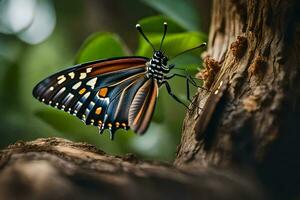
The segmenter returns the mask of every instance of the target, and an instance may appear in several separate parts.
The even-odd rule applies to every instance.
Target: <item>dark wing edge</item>
[[[158,85],[156,81],[157,80],[149,79],[140,87],[132,101],[131,105],[129,109],[128,121],[129,125],[133,131],[140,135],[144,134],[148,127],[150,123],[152,116],[153,115],[156,103],[158,94]]]

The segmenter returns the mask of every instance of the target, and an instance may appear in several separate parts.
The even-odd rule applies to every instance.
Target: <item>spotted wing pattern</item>
[[[49,77],[42,81],[34,88],[33,93],[34,97],[47,104],[70,113],[76,116],[87,124],[98,126],[101,133],[107,128],[111,131],[111,137],[113,137],[115,131],[120,128],[128,129],[130,126],[128,121],[129,109],[137,93],[140,93],[140,87],[144,87],[150,80],[145,76],[146,70],[146,63],[148,59],[143,57],[124,57],[114,59],[102,60],[81,64],[57,73]]]

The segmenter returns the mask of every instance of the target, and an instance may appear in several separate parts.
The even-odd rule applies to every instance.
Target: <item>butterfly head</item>
[[[163,55],[163,52],[159,50],[160,51],[155,51],[153,55],[153,58],[159,60],[162,65],[167,66],[168,58],[164,53]]]

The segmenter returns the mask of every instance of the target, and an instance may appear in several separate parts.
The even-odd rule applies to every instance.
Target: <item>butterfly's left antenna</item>
[[[139,25],[141,24],[136,24],[136,27],[137,29],[143,37],[148,43],[148,45],[149,43],[155,52],[155,50],[154,45],[151,43],[142,30],[141,26]]]
[[[167,22],[164,22],[163,26],[164,24],[164,31],[162,39],[160,45],[159,51],[161,51],[163,42],[167,32],[167,26],[168,28]]]

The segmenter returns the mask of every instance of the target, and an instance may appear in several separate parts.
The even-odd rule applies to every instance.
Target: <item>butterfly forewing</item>
[[[96,61],[78,65],[72,68],[64,70],[49,77],[39,83],[33,90],[33,95],[38,99],[49,105],[71,113],[79,118],[87,124],[98,125],[101,131],[108,127],[113,132],[119,128],[128,128],[128,117],[129,109],[135,95],[140,87],[148,80],[145,75],[147,58],[141,57],[124,57],[113,59]]]

